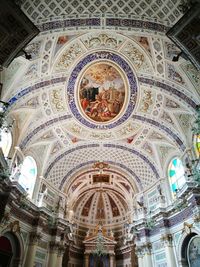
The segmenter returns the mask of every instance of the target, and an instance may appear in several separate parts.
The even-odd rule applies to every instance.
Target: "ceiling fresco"
[[[62,7],[62,1],[50,0],[36,6],[37,0],[32,1],[24,0],[22,8],[32,20],[36,20],[42,31],[25,49],[33,58],[29,61],[22,57],[16,58],[3,74],[4,81],[3,100],[10,102],[9,114],[15,121],[16,127],[14,139],[15,146],[25,155],[32,155],[37,162],[39,176],[44,178],[51,186],[68,196],[71,209],[76,211],[74,219],[80,218],[80,224],[89,223],[87,217],[94,222],[102,218],[107,223],[115,219],[122,223],[124,216],[130,209],[129,205],[134,197],[127,189],[132,187],[134,195],[149,188],[161,179],[167,181],[167,166],[173,155],[182,156],[192,145],[191,127],[195,112],[195,106],[200,103],[199,75],[190,63],[182,58],[177,62],[172,62],[172,57],[180,52],[165,35],[166,26],[174,23],[180,15],[177,1],[163,1],[161,6],[158,1],[115,1],[105,1],[111,13],[116,9],[123,13],[138,15],[121,27],[118,19],[114,28],[110,20],[109,28],[94,20],[80,22],[81,16],[95,8],[99,13],[103,8],[103,3],[99,1],[84,1],[84,6],[76,1],[69,1],[67,7]],[[94,185],[91,178],[94,173],[93,166],[96,162],[107,162],[111,168],[104,173],[114,177],[111,184]],[[136,23],[136,19],[143,15],[150,17],[152,11],[164,27],[158,26],[158,21],[144,24]],[[59,21],[54,21],[54,17],[61,16],[64,9],[66,15],[70,9],[74,10],[70,22],[63,27]],[[73,14],[81,14],[74,22]],[[84,172],[91,172],[84,181]],[[72,187],[77,192],[73,196]],[[114,173],[116,170],[120,175]],[[105,213],[107,207],[109,212]]]
[[[82,111],[87,117],[96,122],[104,123],[109,122],[119,115],[124,105],[126,95],[125,92],[125,82],[120,72],[113,66],[108,62],[103,63],[96,63],[91,66],[83,73],[78,90],[78,100],[81,107]]]

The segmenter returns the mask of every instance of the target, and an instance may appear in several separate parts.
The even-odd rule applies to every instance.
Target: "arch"
[[[62,179],[60,183],[59,188],[61,190],[67,179],[76,171],[81,168],[90,164],[92,164],[96,162],[96,161],[92,160],[94,161],[84,162],[82,163],[77,166],[69,171]],[[109,164],[116,165],[121,168],[124,169],[134,177],[136,182],[136,186],[142,190],[143,190],[143,186],[140,178],[129,168],[124,165],[119,163],[117,164],[116,162],[108,161]]]
[[[195,229],[189,234],[188,235],[185,231],[182,235],[180,240],[178,244],[178,250],[177,248],[178,256],[178,262],[180,265],[178,266],[189,267],[187,255],[187,249],[190,241],[193,237],[198,235],[198,233]]]
[[[22,260],[23,250],[23,244],[21,238],[20,238],[15,234],[14,233],[9,231],[9,232],[2,233],[4,234],[0,237],[0,250],[1,264],[3,263],[2,267],[6,266],[16,267],[20,266]],[[2,252],[1,245],[3,245],[4,251]],[[6,257],[3,258],[3,254],[6,255]]]
[[[35,161],[33,157],[29,156],[26,156],[24,160],[21,167],[21,171],[18,182],[27,192],[30,198],[32,198],[34,188],[37,175],[37,166]]]
[[[200,236],[196,235],[192,237],[189,242],[187,250],[187,255],[188,263],[190,267],[199,267],[200,263]]]
[[[12,247],[10,242],[8,238],[3,236],[1,236],[0,239],[0,254],[1,264],[4,266],[9,266],[11,261],[12,255],[13,257]]]

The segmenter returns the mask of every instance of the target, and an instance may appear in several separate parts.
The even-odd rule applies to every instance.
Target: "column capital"
[[[41,234],[37,232],[31,232],[29,235],[29,241],[31,245],[36,245],[41,238]]]
[[[143,250],[141,246],[139,248],[138,246],[135,250],[135,252],[138,258],[142,258],[143,256]]]
[[[167,246],[173,245],[172,244],[173,238],[171,234],[164,234],[166,235],[162,235],[161,240],[162,240],[164,245]]]
[[[54,241],[50,241],[49,244],[49,249],[51,253],[57,253],[59,249],[59,244],[58,243]]]
[[[152,246],[152,245],[149,241],[148,243],[144,243],[142,246],[143,254],[151,254]]]
[[[66,249],[67,248],[63,245],[59,245],[58,248],[58,256],[62,256],[64,253]]]

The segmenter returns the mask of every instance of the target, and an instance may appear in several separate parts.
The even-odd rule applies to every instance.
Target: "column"
[[[141,247],[137,247],[135,251],[136,255],[137,255],[138,263],[138,267],[145,267],[143,266],[147,267],[144,265],[144,258],[143,251]]]
[[[177,266],[175,256],[173,249],[172,236],[171,234],[167,234],[163,236],[162,239],[164,243],[166,256],[167,266],[172,266],[176,267]]]
[[[58,245],[57,243],[52,241],[51,243],[50,241],[49,248],[49,254],[48,267],[57,267],[57,261],[58,249]]]
[[[30,232],[29,239],[29,243],[28,250],[27,250],[25,262],[24,267],[33,267],[34,265],[35,255],[37,247],[38,240],[40,239],[40,234],[36,233],[37,232],[32,232],[31,234]]]
[[[57,262],[56,267],[62,267],[63,256],[65,251],[65,248],[62,244],[60,247],[59,245],[57,257]]]
[[[89,254],[85,254],[84,257],[84,264],[85,262],[84,267],[89,267]]]
[[[144,266],[143,263],[143,255],[139,255],[138,258],[138,265],[139,267],[143,267]]]
[[[144,254],[143,265],[146,267],[153,267],[152,260],[151,251],[152,247],[150,243],[148,243],[144,245],[143,248]]]
[[[110,267],[114,267],[114,255],[110,254]]]

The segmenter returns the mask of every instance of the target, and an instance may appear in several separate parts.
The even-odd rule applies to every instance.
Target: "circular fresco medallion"
[[[87,55],[79,61],[73,69],[67,83],[67,92],[69,107],[73,115],[79,122],[88,127],[94,129],[111,129],[118,126],[127,120],[131,115],[135,107],[137,95],[137,83],[135,75],[132,68],[125,59],[123,59],[120,55],[107,51],[98,51]]]
[[[91,120],[98,123],[107,123],[111,121],[119,115],[120,115],[124,105],[126,96],[126,85],[125,80],[121,71],[117,67],[112,64],[108,62],[97,62],[89,66],[84,72],[81,78],[80,83],[78,87],[78,100],[82,113]]]

